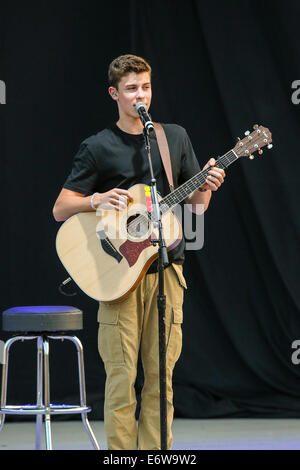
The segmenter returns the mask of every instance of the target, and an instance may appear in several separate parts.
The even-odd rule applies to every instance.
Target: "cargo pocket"
[[[182,307],[178,306],[174,306],[176,307],[172,307],[172,317],[171,322],[168,342],[167,349],[167,366],[173,367],[179,358],[181,353],[182,347],[182,329],[181,325],[183,321],[183,314]]]
[[[118,323],[119,314],[121,306],[114,304],[100,303],[98,314],[99,327],[98,338],[98,348],[100,356],[104,363],[124,364],[124,355],[120,330]]]

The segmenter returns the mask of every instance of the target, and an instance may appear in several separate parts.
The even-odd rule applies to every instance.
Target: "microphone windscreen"
[[[135,108],[136,111],[138,112],[140,108],[143,108],[146,112],[146,107],[145,103],[141,102],[137,102],[139,103],[136,103]]]

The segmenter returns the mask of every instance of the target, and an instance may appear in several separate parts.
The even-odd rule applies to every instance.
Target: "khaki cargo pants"
[[[101,303],[98,314],[99,327],[98,346],[100,355],[104,363],[106,374],[104,417],[108,449],[130,450],[135,449],[160,449],[160,417],[158,323],[157,303],[158,283],[158,273],[146,274],[139,286],[128,298],[121,302],[113,304]],[[172,378],[173,368],[180,355],[182,346],[182,308],[185,282],[180,265],[173,264],[165,269],[166,321],[166,346],[167,394],[168,447],[172,447],[172,437],[171,426],[173,418],[173,401]],[[140,415],[137,424],[135,418],[136,404],[135,385],[139,347],[140,348],[144,374],[144,383],[142,394]]]

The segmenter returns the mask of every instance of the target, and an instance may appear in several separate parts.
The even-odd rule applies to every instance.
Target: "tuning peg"
[[[263,150],[259,149],[258,152],[259,155],[262,155],[263,154]]]
[[[248,130],[244,133],[246,137],[247,136],[250,134],[250,131]]]
[[[239,142],[241,140],[240,137],[237,137],[237,142]]]
[[[253,160],[254,159],[254,155],[251,154],[249,157],[250,160]]]
[[[273,148],[273,144],[269,144],[267,147],[268,149],[272,149]]]
[[[257,129],[259,127],[258,124],[255,124],[253,127],[253,129]]]

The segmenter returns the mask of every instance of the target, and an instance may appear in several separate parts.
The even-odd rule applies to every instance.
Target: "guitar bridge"
[[[102,230],[96,232],[101,244],[102,248],[106,253],[114,258],[120,263],[120,262],[123,258],[123,257],[116,249],[112,243],[107,236],[104,230]]]

